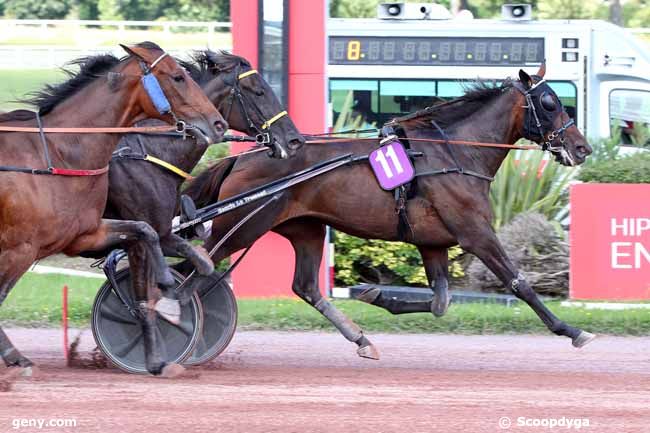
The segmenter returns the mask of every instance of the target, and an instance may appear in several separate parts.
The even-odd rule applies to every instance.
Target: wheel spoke
[[[136,325],[139,323],[127,312],[126,308],[118,309],[111,308],[110,306],[105,303],[102,303],[100,310],[102,318],[114,322],[124,324]]]
[[[112,351],[118,357],[122,358],[129,354],[138,344],[142,338],[143,334],[141,330],[130,339],[130,340],[123,344],[113,346]]]

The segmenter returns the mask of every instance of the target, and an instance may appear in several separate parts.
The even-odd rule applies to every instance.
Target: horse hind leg
[[[211,275],[214,271],[214,264],[210,256],[205,248],[201,246],[192,244],[176,234],[171,234],[160,239],[162,249],[167,256],[175,256],[185,258],[194,266],[199,274],[204,276]]]
[[[273,230],[290,240],[295,251],[295,271],[292,289],[298,296],[312,306],[331,322],[348,341],[354,342],[358,346],[357,353],[360,357],[377,360],[379,359],[379,352],[363,333],[360,327],[339,310],[328,300],[322,296],[318,287],[318,272],[321,262],[325,229],[322,224],[311,224],[306,222],[288,223]]]
[[[30,244],[26,243],[16,248],[4,248],[0,254],[0,306],[18,280],[29,268],[37,256],[37,249]],[[31,367],[33,363],[19,352],[11,342],[5,332],[0,327],[0,355],[7,367],[17,367],[22,369],[22,375],[31,375]]]
[[[433,291],[433,295],[431,299],[424,301],[408,301],[394,298],[387,296],[382,293],[381,289],[373,287],[367,289],[357,296],[357,300],[385,309],[393,315],[431,312],[435,317],[441,317],[446,313],[450,300],[448,289],[448,265],[447,250],[442,248],[438,249],[419,247],[429,284]]]

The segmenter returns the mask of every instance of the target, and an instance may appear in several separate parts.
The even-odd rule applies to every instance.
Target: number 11
[[[397,173],[395,174],[401,174],[404,170],[398,158],[392,145],[389,145],[386,147],[385,156],[381,148],[374,159],[380,163],[384,172],[389,179],[394,176],[393,172],[388,162],[387,157],[391,160],[394,167]]]

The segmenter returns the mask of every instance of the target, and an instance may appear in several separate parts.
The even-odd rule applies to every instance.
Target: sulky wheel
[[[233,337],[236,329],[238,309],[235,297],[228,283],[222,279],[215,287],[214,283],[219,279],[219,273],[214,273],[208,277],[203,277],[207,282],[198,290],[203,310],[203,327],[202,334],[192,354],[183,364],[190,365],[197,365],[212,360],[225,350]]]
[[[99,290],[94,301],[92,313],[92,330],[96,343],[104,355],[122,370],[132,373],[146,374],[143,333],[140,321],[133,316],[112,289],[110,284],[107,280]],[[169,363],[181,363],[187,358],[194,348],[201,334],[202,322],[202,311],[201,304],[196,294],[189,303],[181,307],[181,322],[178,326],[170,323],[158,315],[157,330],[163,356]],[[131,293],[129,268],[125,268],[117,273],[115,278],[120,287],[124,288],[126,293]],[[178,285],[184,279],[181,275],[171,270]]]

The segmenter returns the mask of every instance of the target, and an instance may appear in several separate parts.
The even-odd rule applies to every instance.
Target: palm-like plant
[[[544,152],[528,152],[518,151],[510,153],[503,163],[495,178],[490,191],[490,199],[494,215],[493,225],[496,229],[510,221],[518,214],[525,211],[534,211],[545,215],[549,220],[557,222],[558,226],[568,215],[568,191],[567,187],[574,175],[574,171],[544,158]]]

